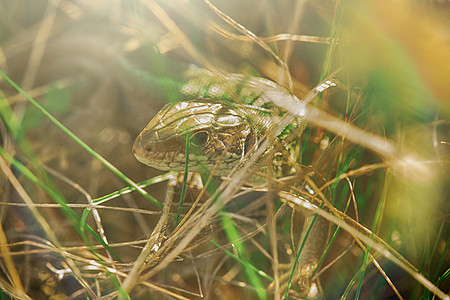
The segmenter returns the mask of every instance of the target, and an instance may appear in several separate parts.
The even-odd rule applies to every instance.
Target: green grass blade
[[[5,293],[1,290],[0,291],[0,295],[1,299],[6,300],[8,300],[9,299]]]
[[[0,154],[7,162],[11,164],[21,172],[25,176],[32,182],[34,183],[47,193],[54,201],[60,205],[63,212],[71,222],[74,227],[80,236],[83,236],[82,232],[79,230],[81,222],[81,218],[68,206],[63,196],[56,192],[51,188],[46,185],[34,174],[22,164],[15,159],[0,146]],[[120,257],[107,245],[94,229],[87,224],[85,224],[84,228],[101,244],[105,247],[105,248],[113,257],[119,261],[121,261]]]
[[[106,195],[96,198],[92,200],[92,203],[99,205],[119,197],[122,195],[124,195],[136,190],[136,188],[132,186],[133,187],[127,187]],[[174,176],[178,176],[178,172],[168,172],[161,175],[156,176],[136,184],[140,187],[144,188],[153,184],[159,183],[170,179]],[[153,198],[153,197],[149,195],[149,196]],[[157,201],[156,198],[155,201]]]
[[[318,217],[317,213],[313,219],[307,231],[299,249],[297,254],[288,279],[287,285],[283,299],[288,299],[289,290],[291,289],[292,281],[297,267],[300,259],[300,256],[302,252],[307,240],[314,225]],[[323,208],[323,205],[320,207]]]
[[[186,142],[185,163],[185,167],[183,181],[181,192],[179,205],[177,214],[176,219],[176,226],[179,226],[178,225],[181,220],[181,214],[184,201],[186,192],[187,180],[188,180],[189,160],[189,159],[190,137],[188,133],[186,135]]]
[[[262,277],[268,280],[272,281],[274,280],[273,277],[272,277],[265,272],[259,269],[249,262],[245,260],[242,259],[231,252],[232,251],[225,250],[222,251],[243,265],[247,266],[247,267],[251,268],[258,274]],[[214,241],[210,241],[210,243],[218,248],[221,248],[221,246],[215,242]]]
[[[376,233],[378,229],[378,226],[382,216],[383,211],[387,198],[388,189],[391,178],[391,172],[388,170],[385,177],[385,181],[382,192],[380,200],[378,204],[372,228],[372,231]],[[369,245],[366,250],[360,274],[359,279],[357,290],[355,295],[355,299],[359,299],[360,294],[366,269],[369,263],[369,256],[371,248]],[[370,239],[373,239],[373,234],[371,234]]]
[[[43,107],[23,90],[11,79],[2,71],[0,69],[0,75],[12,86],[21,94],[33,105],[38,109],[66,134],[76,142],[89,153],[125,182],[136,189],[140,193],[154,204],[160,208],[162,208],[162,205],[149,195],[146,191],[141,188],[133,181],[124,174],[107,160],[102,156],[96,152],[89,146],[60,122],[51,114]]]
[[[239,258],[244,261],[243,266],[248,279],[249,279],[250,283],[254,288],[257,295],[259,299],[267,299],[268,297],[267,292],[264,286],[260,280],[257,271],[253,268],[249,266],[252,265],[248,262],[248,258],[246,250],[242,241],[239,233],[232,219],[223,211],[220,213],[220,217],[224,231],[228,239],[233,246],[237,253]]]

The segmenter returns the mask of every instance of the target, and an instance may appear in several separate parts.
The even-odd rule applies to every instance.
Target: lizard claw
[[[323,295],[322,290],[319,279],[312,281],[311,282],[312,274],[316,266],[311,264],[305,266],[300,270],[300,274],[298,279],[298,283],[300,287],[300,292],[301,296],[310,299],[318,300],[323,299]]]

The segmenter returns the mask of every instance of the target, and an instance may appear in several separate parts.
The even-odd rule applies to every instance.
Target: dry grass
[[[0,296],[4,299],[87,299],[120,297],[134,299],[222,299],[283,298],[290,283],[289,298],[300,298],[296,280],[289,281],[298,249],[303,218],[298,211],[312,210],[333,223],[323,261],[314,275],[320,275],[325,299],[414,299],[449,298],[450,280],[449,231],[449,154],[450,53],[448,25],[449,3],[444,1],[404,1],[363,3],[348,0],[326,1],[155,1],[16,0],[0,2],[0,68],[1,158]],[[288,192],[289,179],[268,178],[260,187],[243,184],[255,165],[247,163],[227,181],[211,177],[203,190],[189,187],[182,212],[186,217],[177,228],[175,218],[180,195],[174,188],[177,174],[162,174],[135,161],[131,151],[132,140],[167,101],[181,100],[175,89],[191,63],[221,74],[236,73],[267,78],[276,82],[306,102],[293,104],[285,93],[270,95],[277,106],[291,113],[285,116],[301,115],[307,124],[299,138],[301,161],[295,162],[298,177],[316,191],[318,207]],[[315,87],[329,80],[336,84],[320,94]],[[283,128],[274,126],[273,135]]]

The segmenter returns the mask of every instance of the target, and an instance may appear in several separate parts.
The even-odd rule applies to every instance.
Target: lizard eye
[[[194,133],[190,138],[190,142],[192,146],[200,148],[201,147],[203,147],[208,143],[209,139],[209,134],[205,131],[201,131]]]

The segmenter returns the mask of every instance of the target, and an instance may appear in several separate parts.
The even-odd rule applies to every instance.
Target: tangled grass
[[[448,24],[449,5],[445,2],[359,2],[347,0],[327,1],[145,1],[23,0],[0,3],[0,70],[1,158],[0,296],[4,299],[82,299],[111,298],[240,299],[301,298],[297,283],[292,278],[303,222],[301,211],[310,210],[329,220],[332,225],[320,265],[312,276],[320,276],[325,299],[432,299],[448,299],[450,266],[449,252],[448,152],[450,107]],[[176,88],[191,63],[226,74],[233,73],[269,78],[309,104],[300,138],[301,161],[296,162],[303,171],[296,175],[315,190],[321,204],[316,206],[281,188],[287,179],[267,178],[262,187],[246,184],[249,173],[241,172],[224,181],[212,177],[204,189],[185,180],[186,198],[181,210],[184,221],[177,224],[177,173],[162,173],[137,163],[131,152],[132,140],[166,102],[179,100]],[[277,97],[277,106],[293,115],[300,114],[296,107]],[[315,87],[331,78],[336,85],[309,98]],[[224,207],[216,205],[219,196]]]

